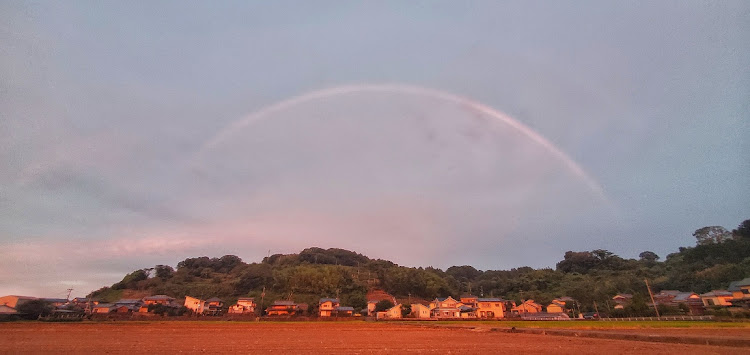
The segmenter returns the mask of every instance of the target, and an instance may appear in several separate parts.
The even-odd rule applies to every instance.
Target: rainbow
[[[367,84],[365,85],[345,85],[315,91],[292,97],[263,108],[235,121],[228,125],[202,145],[195,154],[193,161],[197,160],[202,154],[216,146],[236,132],[252,124],[267,118],[271,114],[304,103],[351,93],[368,92],[378,92],[413,95],[443,100],[467,107],[508,126],[539,145],[562,162],[595,193],[606,201],[607,199],[600,184],[588,174],[572,159],[548,140],[524,124],[493,108],[471,99],[435,89],[399,84]]]

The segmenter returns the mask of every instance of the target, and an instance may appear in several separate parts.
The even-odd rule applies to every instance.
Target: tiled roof
[[[139,299],[121,299],[117,301],[116,300],[115,304],[134,304],[141,303],[141,300]]]
[[[731,297],[732,293],[728,291],[724,290],[713,290],[713,291],[699,295],[702,297]]]
[[[339,303],[339,299],[335,298],[321,298],[319,302],[319,303],[323,304],[322,303],[326,302]]]
[[[740,291],[741,286],[746,286],[750,285],[750,278],[746,278],[741,280],[731,282],[729,285],[728,291]]]
[[[280,300],[276,300],[278,301],[274,301],[273,305],[290,306],[292,306],[296,304],[292,301]]]
[[[353,313],[354,309],[353,307],[340,307],[342,306],[338,307],[337,306],[336,310],[341,311],[352,311]]]
[[[500,298],[478,298],[477,301],[480,302],[504,302],[504,300]]]
[[[152,295],[154,296],[149,296],[144,298],[144,300],[172,300],[175,298],[165,295]]]
[[[223,300],[220,300],[222,299],[216,297],[212,297],[205,301],[208,302],[223,302]]]

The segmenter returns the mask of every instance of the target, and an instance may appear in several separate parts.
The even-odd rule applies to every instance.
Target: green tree
[[[28,301],[17,306],[17,310],[21,317],[25,319],[31,319],[31,320],[39,318],[41,316],[43,317],[48,315],[55,309],[50,303],[43,300],[38,299]]]
[[[640,261],[644,261],[649,262],[653,262],[657,261],[660,257],[655,253],[651,251],[645,251],[639,254]]]
[[[750,241],[750,219],[743,221],[737,228],[732,231],[732,234],[735,239],[741,240]]]
[[[708,226],[696,230],[693,234],[697,241],[697,245],[719,244],[727,240],[731,239],[732,234],[727,230],[723,227],[719,226]]]
[[[393,307],[395,305],[389,300],[382,300],[378,302],[377,302],[375,306],[375,312],[379,312],[387,310]]]

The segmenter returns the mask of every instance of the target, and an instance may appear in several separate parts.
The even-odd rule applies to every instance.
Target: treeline
[[[372,259],[358,253],[341,249],[308,248],[297,254],[274,254],[258,263],[245,263],[238,256],[228,255],[218,258],[201,257],[184,259],[174,268],[164,265],[134,271],[113,285],[93,292],[88,296],[113,301],[121,296],[124,290],[137,290],[153,294],[165,294],[177,297],[188,295],[205,298],[217,296],[231,303],[239,297],[253,296],[260,300],[263,293],[266,305],[276,299],[289,298],[315,306],[319,297],[340,297],[343,304],[359,309],[366,306],[365,295],[369,289],[380,288],[398,297],[429,300],[437,297],[454,296],[469,293],[487,297],[501,297],[519,302],[531,298],[544,305],[556,297],[569,296],[577,300],[582,311],[592,310],[596,301],[601,311],[610,309],[611,297],[617,293],[632,293],[637,307],[645,304],[646,290],[644,279],[649,279],[654,289],[675,289],[701,293],[716,289],[725,289],[730,282],[750,276],[750,220],[746,220],[731,232],[720,226],[703,227],[695,231],[696,245],[680,249],[663,260],[653,252],[645,251],[636,259],[625,259],[607,250],[567,251],[555,269],[522,267],[509,270],[478,270],[471,266],[453,266],[446,269],[405,267],[386,260]]]

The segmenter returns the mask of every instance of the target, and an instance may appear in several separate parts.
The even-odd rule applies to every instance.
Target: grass
[[[633,329],[656,328],[744,328],[750,329],[750,323],[730,322],[698,321],[613,321],[577,320],[575,321],[448,321],[426,322],[422,324],[461,325],[463,326],[474,325],[495,326],[501,328],[509,328],[513,327],[520,328],[590,329],[594,330],[599,329]]]

